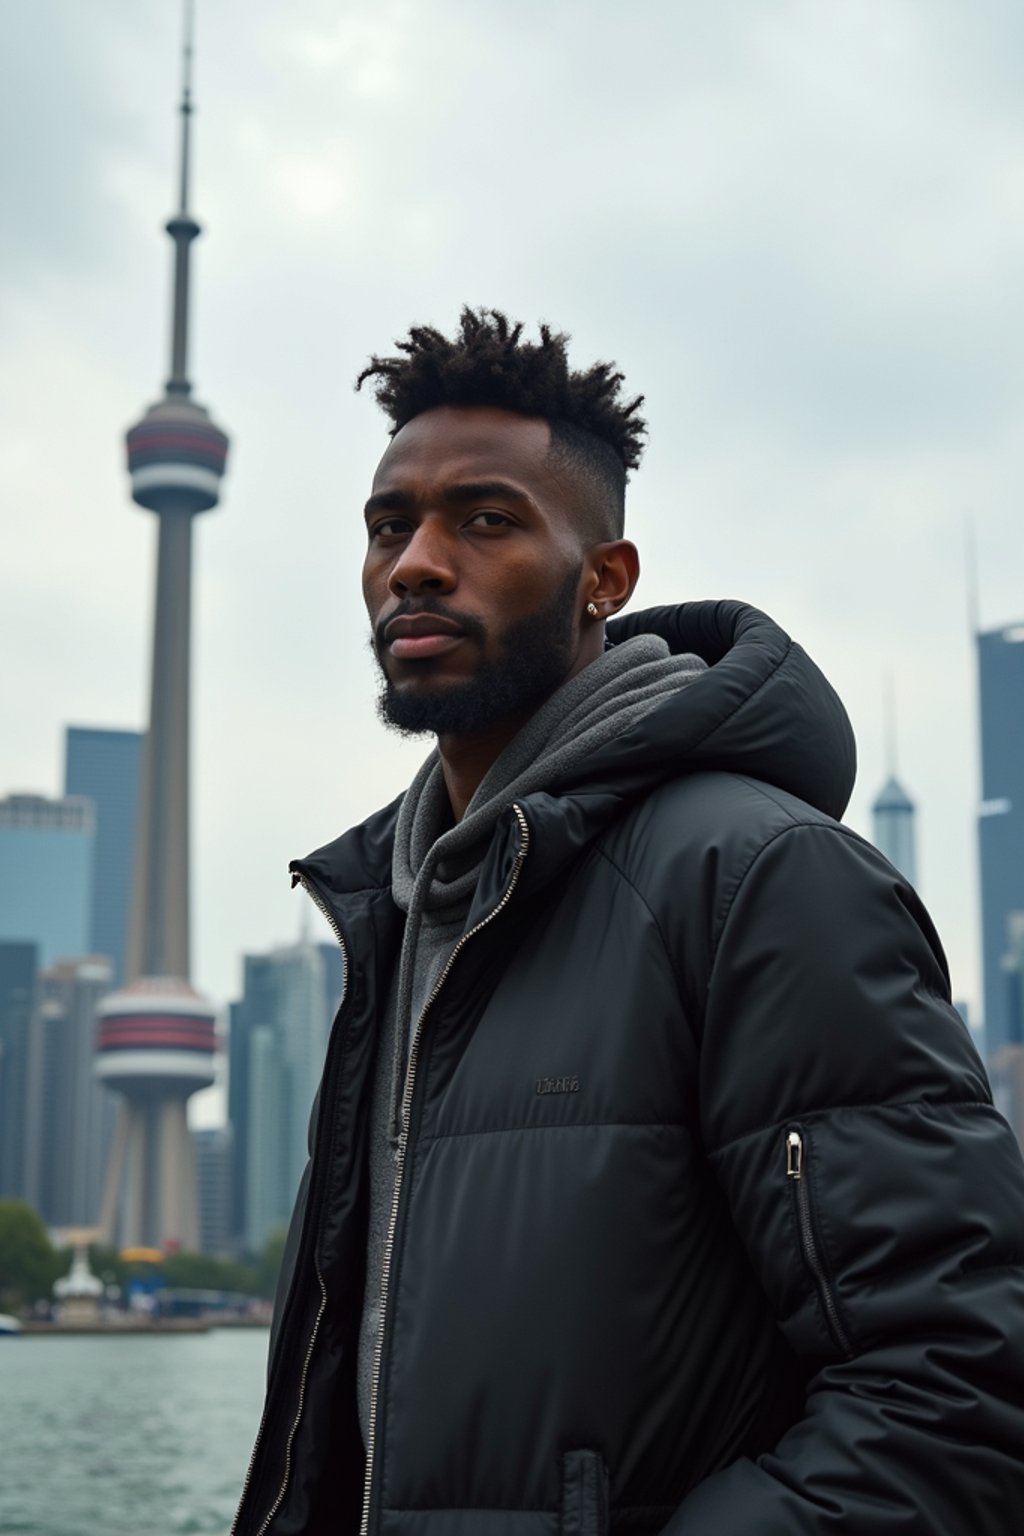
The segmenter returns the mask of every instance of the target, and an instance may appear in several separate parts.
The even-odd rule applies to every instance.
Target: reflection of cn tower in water
[[[190,250],[200,228],[189,209],[192,32],[190,3],[187,10],[181,124],[180,205],[166,227],[175,247],[171,371],[163,396],[126,435],[133,500],[158,515],[159,529],[149,725],[144,752],[125,989],[110,996],[100,1010],[96,1073],[123,1097],[106,1180],[101,1225],[107,1236],[127,1245],[199,1245],[194,1165],[186,1117],[187,1097],[213,1082],[214,1010],[189,984],[189,713],[192,519],[217,504],[229,440],[191,396],[188,368]]]

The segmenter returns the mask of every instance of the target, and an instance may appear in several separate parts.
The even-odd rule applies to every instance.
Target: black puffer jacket
[[[366,1529],[389,1536],[583,1536],[665,1531],[666,1536],[1020,1536],[1024,1523],[1024,1169],[965,1030],[950,1006],[941,947],[915,894],[876,851],[838,824],[853,777],[853,742],[840,704],[808,659],[761,613],[727,602],[648,611],[618,622],[613,639],[649,628],[713,666],[593,758],[582,778],[511,807],[493,838],[465,934],[416,1032],[409,1078],[368,1474],[355,1415],[354,1362],[364,1281],[368,1102],[378,1016],[400,945],[400,919],[389,894],[394,805],[295,867],[343,939],[348,981],[328,1052],[309,1171],[293,1224],[272,1351],[267,1410],[236,1528],[244,1536],[352,1536],[369,1488]]]

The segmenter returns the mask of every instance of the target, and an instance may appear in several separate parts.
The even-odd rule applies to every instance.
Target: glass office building
[[[36,945],[30,942],[5,942],[0,939],[0,1198],[24,1198],[26,1193],[26,1160],[30,1038],[36,989],[38,953]]]
[[[895,776],[890,776],[872,806],[874,844],[904,876],[910,884],[916,886],[917,881],[914,804]]]
[[[244,996],[231,1007],[229,1049],[229,1117],[233,1134],[230,1192],[232,1238],[247,1251],[258,1252],[274,1232],[286,1226],[306,1159],[309,1116],[323,1066],[327,1042],[343,985],[341,952],[337,945],[306,942],[244,957]]]
[[[90,936],[95,817],[92,802],[82,798],[49,799],[35,794],[14,794],[0,801],[0,940],[32,942],[38,946],[40,967],[46,967],[61,959],[90,952]]]
[[[124,978],[124,960],[134,864],[139,777],[143,734],[137,731],[72,726],[67,729],[65,741],[65,795],[89,797],[95,807],[95,843],[91,898],[91,925],[86,951],[108,956],[113,964],[113,986],[119,986]]]
[[[979,811],[979,846],[986,1051],[990,1060],[1007,1046],[1024,1044],[1020,1014],[1016,1004],[1016,975],[1012,951],[1020,913],[1024,913],[1024,623],[978,634],[982,796]]]

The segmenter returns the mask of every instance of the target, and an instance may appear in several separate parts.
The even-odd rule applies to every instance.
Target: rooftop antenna
[[[896,777],[898,768],[897,731],[894,680],[891,671],[887,671],[884,680],[884,752],[886,772],[889,777]]]
[[[965,573],[969,637],[973,643],[980,632],[980,614],[976,528],[973,513],[966,513],[964,519],[965,561]]]

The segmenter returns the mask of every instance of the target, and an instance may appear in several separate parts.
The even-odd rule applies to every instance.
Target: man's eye
[[[372,525],[369,531],[371,540],[380,537],[396,537],[405,535],[409,530],[410,525],[407,519],[396,517],[384,519]]]
[[[473,514],[467,525],[477,527],[495,528],[511,525],[512,520],[506,513],[493,509],[481,509]]]

